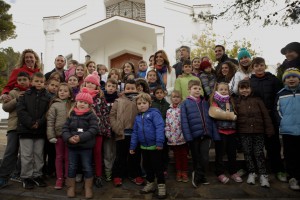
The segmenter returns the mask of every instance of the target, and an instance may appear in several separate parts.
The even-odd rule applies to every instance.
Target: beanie
[[[281,50],[281,54],[285,55],[287,50],[290,50],[295,51],[300,57],[300,43],[298,42],[292,42],[288,44],[283,48]]]
[[[94,71],[93,73],[88,75],[84,80],[84,82],[90,82],[98,86],[100,86],[100,78],[97,72],[98,71]]]
[[[89,90],[85,87],[84,86],[81,90],[76,96],[75,100],[78,101],[83,101],[89,103],[87,104],[91,104],[93,103],[93,99],[91,95],[89,94]]]
[[[238,61],[241,61],[239,60],[245,57],[247,57],[251,59],[251,55],[250,54],[246,48],[241,48],[238,54]]]
[[[300,73],[299,69],[295,68],[289,68],[285,70],[282,77],[282,81],[284,82],[286,78],[291,77],[289,76],[294,76],[299,78],[300,80]]]
[[[200,70],[204,71],[206,68],[212,67],[211,63],[207,61],[202,61],[200,64]]]

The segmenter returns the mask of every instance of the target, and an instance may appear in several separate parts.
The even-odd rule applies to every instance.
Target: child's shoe
[[[12,175],[10,178],[11,181],[15,182],[22,183],[22,180],[19,175]]]
[[[137,177],[133,179],[131,177],[130,180],[137,185],[143,185],[144,183],[144,179],[141,177]]]
[[[113,180],[114,185],[117,187],[122,185],[122,179],[118,177],[115,177]]]
[[[291,178],[289,181],[289,188],[293,190],[300,190],[300,187],[298,182],[295,178]]]
[[[195,172],[194,170],[192,173],[192,184],[196,189],[198,187],[198,183],[196,179]]]
[[[54,188],[58,190],[62,189],[63,188],[63,184],[64,182],[63,178],[58,178],[56,181],[55,187]]]
[[[230,179],[223,174],[222,174],[218,176],[218,179],[221,183],[226,184],[229,180]]]
[[[182,180],[182,175],[181,171],[177,171],[176,176],[176,181],[181,182]]]
[[[158,198],[161,199],[165,199],[167,195],[166,190],[166,185],[164,184],[158,184]]]
[[[142,194],[146,194],[155,192],[156,188],[156,186],[154,182],[148,182],[148,180],[145,187],[144,185],[144,188],[140,190],[141,195]]]
[[[287,174],[284,172],[279,172],[276,174],[276,178],[280,181],[283,182],[287,182]]]
[[[97,188],[99,188],[103,186],[102,179],[101,177],[95,177],[94,179],[94,183]]]
[[[32,179],[28,178],[27,178],[23,180],[23,185],[22,183],[23,187],[23,188],[28,189],[33,189],[35,184]]]
[[[199,183],[201,183],[203,185],[209,185],[210,184],[206,177],[202,177],[199,181]]]
[[[243,182],[242,178],[240,177],[238,173],[234,173],[236,174],[231,175],[231,180],[232,178],[235,182],[239,183]]]
[[[182,182],[187,183],[189,181],[188,174],[188,173],[184,171],[184,172],[181,173]]]
[[[243,169],[239,169],[237,172],[237,174],[241,177],[246,174],[246,171]]]
[[[40,177],[36,177],[31,180],[35,183],[36,186],[41,187],[46,187],[46,184],[44,180]]]
[[[269,188],[270,186],[268,178],[268,175],[260,175],[260,181],[261,187],[265,187]]]
[[[112,172],[110,171],[105,171],[105,181],[108,182],[112,180]]]
[[[258,176],[254,173],[249,173],[248,176],[247,183],[253,185],[255,185],[255,178]]]

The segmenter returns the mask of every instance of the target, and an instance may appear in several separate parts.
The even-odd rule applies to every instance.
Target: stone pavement
[[[209,179],[210,185],[202,185],[195,189],[192,185],[190,180],[188,183],[179,183],[175,181],[175,175],[174,164],[170,164],[169,171],[169,177],[166,181],[168,195],[167,199],[186,199],[190,200],[197,199],[234,199],[238,200],[245,199],[276,199],[281,200],[285,199],[300,200],[300,192],[290,190],[287,183],[282,183],[275,179],[274,175],[270,175],[270,180],[271,188],[269,189],[260,187],[258,180],[256,185],[249,185],[246,183],[236,183],[231,180],[230,182],[225,185],[217,181],[217,180],[213,173],[213,162],[211,162],[207,178]],[[46,181],[48,186],[44,188],[35,188],[32,190],[27,190],[23,189],[21,183],[15,183],[10,181],[7,187],[0,189],[0,200],[62,200],[67,199],[65,188],[62,190],[56,190],[53,188],[55,183],[55,178],[48,178]],[[133,200],[138,199],[157,199],[155,195],[151,194],[142,195],[138,192],[143,186],[136,186],[128,180],[126,178],[123,182],[123,186],[117,188],[113,186],[112,182],[104,182],[104,186],[101,188],[94,187],[94,199],[112,200],[127,199]],[[77,195],[74,200],[84,199],[82,192],[82,182],[77,185]],[[5,145],[5,131],[0,130],[0,148],[2,150],[1,145]],[[0,159],[4,152],[0,151]],[[245,182],[247,178],[243,177]]]

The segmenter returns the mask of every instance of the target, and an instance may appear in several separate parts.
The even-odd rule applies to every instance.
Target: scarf
[[[163,65],[159,66],[161,65],[155,65],[155,69],[162,75],[167,72],[167,66]]]
[[[106,90],[104,93],[105,97],[107,103],[113,103],[115,100],[116,98],[117,100],[118,96],[117,92],[115,92],[112,94],[108,94]]]
[[[100,94],[99,91],[100,90],[92,90],[88,89],[88,93],[94,98],[96,95]]]
[[[89,111],[90,111],[90,108],[88,108],[83,110],[79,110],[79,109],[75,107],[73,110],[75,111],[76,115],[83,115]]]
[[[214,95],[214,99],[217,101],[224,103],[228,103],[230,98],[230,96],[228,95],[222,95],[218,92],[216,91]]]
[[[125,95],[128,99],[132,101],[133,99],[134,101],[134,98],[140,93],[134,93],[136,92],[132,93],[125,93]]]
[[[30,87],[26,87],[26,88],[16,83],[15,86],[15,88],[17,88],[21,91],[25,91]]]

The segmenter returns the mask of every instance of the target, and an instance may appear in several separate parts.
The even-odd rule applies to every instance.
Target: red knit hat
[[[78,101],[83,101],[89,103],[87,104],[91,104],[93,103],[93,99],[91,95],[90,96],[88,88],[84,87],[81,90],[76,96],[75,100]]]
[[[206,68],[211,67],[212,67],[211,63],[207,61],[202,61],[200,64],[200,70],[204,71]]]
[[[84,82],[90,82],[98,86],[100,86],[100,78],[97,72],[98,71],[94,71],[93,73],[88,75],[84,80]]]

